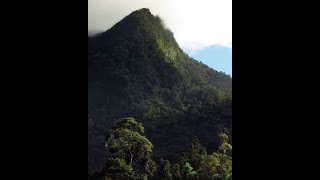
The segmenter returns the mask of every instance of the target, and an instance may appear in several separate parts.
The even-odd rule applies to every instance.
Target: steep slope
[[[208,145],[208,148],[216,148],[216,132],[218,128],[231,128],[231,103],[232,81],[231,77],[210,68],[187,56],[179,47],[171,31],[164,27],[159,17],[153,16],[148,9],[141,9],[130,14],[107,31],[96,36],[88,38],[88,109],[89,113],[88,124],[88,150],[89,172],[99,169],[104,165],[106,155],[103,142],[106,130],[113,125],[114,121],[125,116],[132,116],[141,121],[145,124],[147,137],[154,143],[155,156],[166,156],[170,159],[175,160],[177,156],[191,140],[191,136],[198,136],[203,143]]]

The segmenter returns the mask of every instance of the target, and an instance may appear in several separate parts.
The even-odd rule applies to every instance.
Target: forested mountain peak
[[[175,40],[172,32],[164,26],[160,18],[152,15],[148,9],[144,8],[133,12],[124,18],[107,31],[92,37],[88,37],[88,81],[89,141],[88,148],[89,172],[104,166],[106,154],[103,141],[106,130],[111,127],[116,119],[130,116],[145,124],[146,135],[154,144],[156,156],[166,156],[170,159],[176,159],[178,154],[184,150],[193,136],[198,136],[201,141],[211,149],[217,147],[217,130],[221,128],[231,128],[232,80],[230,76],[210,68],[186,55]]]

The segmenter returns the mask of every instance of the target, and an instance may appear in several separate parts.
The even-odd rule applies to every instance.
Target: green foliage
[[[232,146],[233,145],[229,144],[228,140],[229,142],[229,137],[226,132],[220,132],[218,135],[220,139],[221,143],[219,147],[219,151],[224,155],[226,155],[228,152],[229,156],[232,152]]]
[[[142,124],[142,123],[137,122],[134,118],[130,117],[125,117],[127,118],[124,118],[117,122],[115,126],[112,128],[116,130],[117,129],[127,129],[131,131],[136,132],[140,134],[144,134],[144,128]]]
[[[183,154],[182,161],[186,163],[186,162],[190,163],[190,164],[193,168],[198,169],[203,159],[207,154],[205,147],[203,147],[200,143],[198,138],[194,138],[191,145],[190,150]]]
[[[110,130],[106,140],[106,144],[112,155],[107,159],[107,163],[104,171],[96,173],[88,177],[91,180],[95,180],[105,176],[112,179],[145,180],[151,179],[162,180],[198,180],[202,179],[211,180],[232,180],[232,145],[230,144],[230,133],[227,131],[220,131],[218,135],[220,139],[220,145],[218,149],[209,155],[204,147],[200,142],[198,138],[194,138],[188,151],[183,154],[180,161],[180,164],[176,163],[171,166],[170,160],[160,158],[157,165],[151,158],[152,148],[152,144],[142,135],[138,132],[143,132],[143,128],[142,124],[135,121],[134,118],[123,118]]]
[[[124,159],[116,158],[108,158],[107,163],[106,170],[107,168],[107,176],[109,176],[113,178],[114,179],[128,179],[128,180],[133,178],[134,176],[134,172],[131,166],[126,164],[126,163]]]
[[[153,145],[148,139],[143,136],[144,129],[141,123],[136,122],[134,118],[124,118],[119,121],[116,124],[108,134],[106,140],[106,146],[111,154],[111,158],[108,158],[106,169],[107,174],[111,177],[116,179],[121,178],[125,178],[118,175],[123,173],[127,178],[132,177],[132,178],[145,179],[148,175],[152,176],[155,169],[155,165],[151,158],[152,151]]]
[[[180,165],[176,163],[176,164],[173,165],[171,169],[172,179],[175,180],[181,180],[182,178],[180,170]]]
[[[182,178],[186,180],[194,180],[199,179],[198,174],[197,172],[193,170],[193,168],[189,163],[185,163],[182,167]]]
[[[155,172],[157,169],[156,164],[152,159],[148,159],[145,164],[145,168],[144,166],[147,176],[148,177],[153,177]]]
[[[220,165],[218,171],[218,172],[220,175],[221,179],[225,180],[232,179],[232,157],[227,155],[225,155],[220,158]]]
[[[88,38],[88,109],[90,116],[88,133],[89,138],[88,151],[89,171],[99,170],[105,163],[105,158],[112,152],[106,152],[103,143],[106,129],[110,129],[115,120],[124,117],[134,117],[142,122],[146,128],[145,135],[157,147],[153,152],[154,156],[158,158],[166,155],[170,161],[177,161],[182,152],[186,150],[186,143],[190,144],[193,136],[197,136],[207,147],[211,151],[215,150],[219,144],[216,131],[221,127],[231,129],[232,109],[232,78],[222,73],[218,72],[191,58],[182,51],[173,36],[172,32],[163,26],[161,19],[152,15],[148,9],[141,9],[126,17],[109,30],[94,37]],[[137,134],[143,135],[144,129],[139,125],[128,121],[124,128],[135,133],[131,133],[124,130],[114,130],[114,136],[129,133],[131,138],[143,140]],[[128,149],[136,147],[127,147],[120,152],[117,142],[131,140],[127,138],[116,141],[113,148],[120,153],[128,155]],[[125,157],[126,163],[129,157]]]
[[[232,158],[231,156],[232,146],[229,142],[229,136],[227,132],[223,131],[218,133],[221,143],[217,151],[211,154],[207,154],[203,146],[199,142],[199,140],[195,139],[193,141],[190,149],[184,154],[182,158],[182,162],[185,163],[183,167],[183,173],[185,178],[189,177],[185,173],[193,171],[198,175],[192,178],[198,178],[202,179],[215,180],[217,179],[224,180],[232,179]]]
[[[164,160],[162,157],[159,162],[159,167],[158,172],[159,170],[159,176],[161,177],[160,180],[172,180],[171,167],[171,165],[169,161],[168,160]]]
[[[217,168],[218,167],[220,162],[218,158],[216,156],[212,155],[207,155],[202,159],[201,164],[198,170],[201,179],[205,179],[212,180],[216,179],[219,175],[217,171],[218,171]]]

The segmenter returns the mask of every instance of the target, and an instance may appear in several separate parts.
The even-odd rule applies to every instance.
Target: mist
[[[88,34],[92,35],[101,32],[105,31],[111,27],[133,11],[143,8],[148,8],[153,15],[158,15],[163,20],[165,24],[174,34],[177,41],[182,48],[193,50],[202,49],[214,45],[218,45],[231,48],[232,46],[232,0],[89,0],[88,5]]]

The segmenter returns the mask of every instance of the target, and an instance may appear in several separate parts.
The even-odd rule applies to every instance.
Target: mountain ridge
[[[215,143],[209,142],[210,136],[216,137],[217,129],[231,126],[232,84],[232,78],[192,59],[183,52],[176,41],[172,32],[164,27],[160,18],[152,15],[149,9],[144,8],[133,12],[121,20],[108,30],[93,37],[88,37],[88,110],[89,114],[88,121],[88,150],[89,172],[95,171],[104,165],[104,160],[107,155],[104,149],[103,141],[106,130],[112,126],[114,121],[125,116],[132,116],[146,125],[146,136],[154,143],[156,156],[166,156],[170,159],[176,159],[175,155],[180,153],[192,136],[196,135],[211,148],[215,148]],[[206,129],[201,132],[199,128]],[[176,147],[172,151],[172,146]]]

